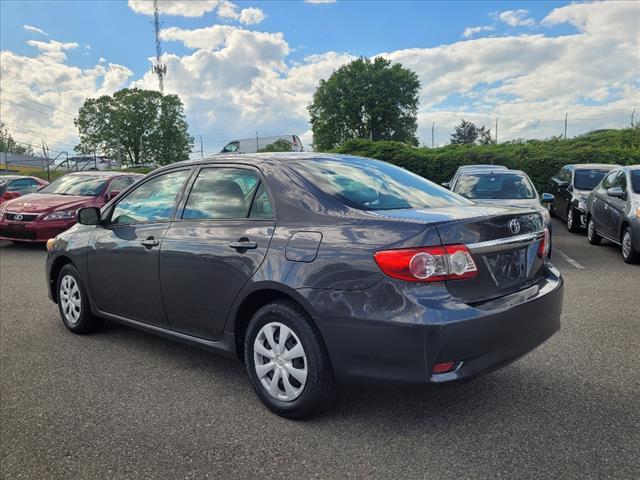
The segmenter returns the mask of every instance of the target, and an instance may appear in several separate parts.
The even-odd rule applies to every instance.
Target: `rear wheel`
[[[589,217],[587,221],[587,238],[589,243],[593,245],[599,245],[602,239],[595,229],[595,225],[592,217]]]
[[[572,233],[577,233],[579,230],[579,221],[577,217],[577,213],[573,207],[569,205],[567,212],[567,219],[566,223],[568,231]]]
[[[59,311],[64,324],[72,332],[78,334],[83,334],[92,332],[98,330],[104,323],[103,319],[93,316],[91,312],[88,299],[85,288],[78,270],[71,263],[63,266],[58,276],[57,287],[57,294]]]
[[[331,365],[326,349],[319,333],[306,314],[298,305],[290,301],[279,301],[264,306],[256,312],[250,322],[245,339],[245,362],[252,385],[259,398],[273,412],[286,418],[299,419],[316,414],[327,408],[332,402],[335,392],[335,382]]]
[[[640,263],[640,252],[636,251],[633,246],[634,244],[634,240],[632,231],[631,227],[626,227],[622,234],[621,241],[622,252],[623,258],[626,263]]]

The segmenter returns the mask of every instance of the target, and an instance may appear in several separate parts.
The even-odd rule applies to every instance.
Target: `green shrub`
[[[484,145],[449,145],[435,149],[411,147],[403,143],[387,141],[374,142],[362,139],[355,139],[345,142],[333,152],[338,153],[358,155],[384,160],[407,169],[437,183],[448,181],[459,166],[469,164],[495,164],[525,171],[541,193],[545,190],[549,179],[564,165],[578,163],[616,163],[622,165],[640,164],[640,127],[617,130],[606,130],[594,131],[575,138],[566,140],[556,139]]]

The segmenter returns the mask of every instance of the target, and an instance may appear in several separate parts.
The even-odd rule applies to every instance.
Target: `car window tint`
[[[265,187],[263,183],[260,183],[251,207],[250,214],[250,218],[273,218],[273,212],[271,203],[267,192]]]
[[[166,220],[170,219],[175,205],[176,199],[184,183],[190,172],[189,170],[179,170],[160,175],[142,184],[123,198],[115,207],[112,214],[112,223],[120,224],[127,223],[135,223]]]
[[[247,218],[254,191],[259,181],[257,174],[249,170],[228,168],[208,168],[200,171],[187,200],[182,218],[187,219],[216,219]]]
[[[230,143],[226,145],[222,151],[222,152],[227,153],[231,153],[235,152],[239,150],[239,142],[230,142]]]
[[[119,177],[121,178],[117,178],[112,181],[109,187],[109,192],[111,192],[115,191],[120,192],[124,190],[130,185],[131,185],[131,179],[128,177]]]
[[[533,199],[535,196],[533,188],[527,178],[520,174],[501,174],[464,174],[458,179],[454,188],[454,192],[470,199]]]
[[[617,172],[613,172],[609,174],[602,180],[602,188],[608,189],[614,186],[614,182],[617,175]]]
[[[592,190],[604,177],[608,172],[607,170],[590,169],[576,169],[574,177],[574,186],[576,189],[587,190]]]
[[[422,208],[471,204],[472,202],[411,172],[387,163],[375,160],[354,158],[336,160],[321,158],[289,163],[292,169],[319,188],[351,207],[363,210],[376,210]]]
[[[571,169],[568,167],[563,167],[559,173],[558,172],[557,177],[560,181],[564,181],[569,182],[571,178]]]
[[[639,194],[640,194],[640,169],[636,170],[631,170],[630,175],[632,187],[633,192]]]
[[[31,193],[37,191],[38,182],[33,179],[27,178],[25,179],[19,179],[15,180],[8,185],[7,191],[19,192],[24,193]]]
[[[626,175],[624,171],[620,170],[617,174],[614,181],[614,187],[619,187],[626,191],[627,187]]]

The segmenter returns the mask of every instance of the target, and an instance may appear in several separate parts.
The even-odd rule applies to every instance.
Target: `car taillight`
[[[393,278],[415,282],[433,282],[438,281],[467,279],[475,277],[478,271],[477,267],[466,245],[449,245],[440,247],[428,247],[379,251],[374,254],[374,259],[382,271],[387,275]]]
[[[550,246],[550,234],[548,228],[544,228],[544,235],[539,244],[537,253],[538,257],[542,258],[546,258],[549,254]]]

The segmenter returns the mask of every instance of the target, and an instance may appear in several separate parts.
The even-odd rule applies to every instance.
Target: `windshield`
[[[595,187],[610,170],[582,169],[576,169],[574,175],[574,188],[582,190],[593,190]]]
[[[636,170],[632,170],[630,171],[631,183],[632,189],[634,193],[639,194],[640,194],[640,169]]]
[[[534,189],[527,177],[521,174],[513,173],[479,173],[475,174],[464,174],[460,176],[455,185],[453,191],[469,199],[531,199],[535,198]]]
[[[83,175],[65,175],[39,191],[39,193],[50,194],[68,195],[89,196],[98,196],[104,189],[107,180],[103,177],[98,177]]]
[[[316,159],[290,163],[296,171],[326,193],[334,196],[348,206],[362,210],[379,210],[425,208],[471,204],[467,200],[417,175],[387,163],[375,160],[349,158],[338,161],[331,159]]]

